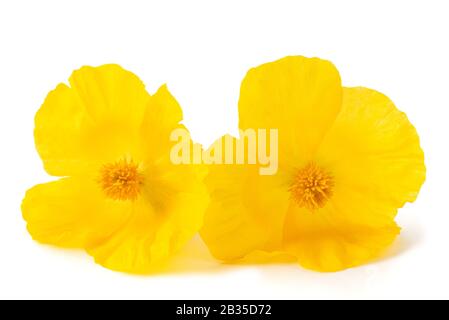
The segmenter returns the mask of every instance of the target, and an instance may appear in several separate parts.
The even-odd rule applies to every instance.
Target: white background
[[[131,1],[80,1],[0,1],[0,298],[192,298],[449,298],[449,157],[447,140],[449,136],[449,50],[448,46],[449,8],[447,1],[380,1],[229,1]],[[295,265],[274,265],[229,267],[212,260],[198,238],[189,245],[194,254],[181,253],[167,274],[144,277],[131,276],[112,272],[97,265],[86,254],[43,246],[31,241],[21,217],[20,204],[26,190],[35,184],[49,180],[35,151],[33,137],[33,118],[48,92],[60,82],[66,81],[72,71],[83,65],[98,65],[111,62],[118,63],[140,76],[152,94],[164,82],[183,106],[186,124],[197,141],[207,145],[220,135],[237,130],[237,105],[240,83],[248,68],[289,55],[296,54],[330,59],[339,68],[344,84],[348,86],[363,85],[384,92],[407,114],[418,130],[426,156],[428,177],[417,202],[401,210],[398,219],[403,228],[403,234],[384,258],[372,264],[334,274],[323,274],[306,271]]]

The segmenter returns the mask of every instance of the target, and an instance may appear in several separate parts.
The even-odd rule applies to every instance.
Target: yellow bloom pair
[[[394,221],[397,210],[407,202],[414,201],[425,178],[424,158],[415,129],[387,97],[375,91],[363,88],[342,88],[338,71],[327,61],[299,57],[288,57],[250,70],[243,82],[239,106],[240,129],[279,129],[279,169],[275,175],[261,176],[257,165],[208,165],[205,171],[202,166],[172,164],[169,157],[172,144],[169,137],[173,130],[181,127],[182,113],[180,107],[164,85],[153,97],[148,94],[137,77],[115,65],[79,69],[70,77],[70,87],[61,84],[48,97],[36,117],[36,145],[48,173],[63,178],[58,181],[36,186],[28,192],[22,206],[23,214],[33,238],[41,242],[65,247],[84,248],[99,263],[110,269],[135,273],[148,273],[159,267],[199,231],[214,257],[226,261],[236,261],[261,253],[286,253],[298,260],[304,267],[320,271],[335,271],[365,263],[379,255],[398,235],[399,229]]]

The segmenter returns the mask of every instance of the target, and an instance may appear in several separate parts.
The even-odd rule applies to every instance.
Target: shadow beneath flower
[[[256,268],[262,274],[273,280],[279,280],[287,275],[296,277],[303,280],[308,277],[316,281],[321,277],[325,279],[330,278],[338,279],[337,274],[359,274],[360,277],[355,276],[360,282],[366,273],[366,268],[375,268],[387,261],[395,259],[418,245],[423,240],[423,232],[418,224],[409,223],[403,229],[400,235],[390,248],[388,248],[382,256],[375,259],[365,265],[345,270],[335,273],[319,273],[304,269],[299,264],[293,256],[280,252],[269,253],[261,252],[254,252],[242,260],[226,263],[217,260],[211,255],[202,239],[198,235],[193,239],[176,255],[166,264],[159,267],[146,274],[129,274],[130,276],[143,277],[166,276],[171,276],[191,274],[215,274],[232,272],[238,269]],[[66,249],[64,254],[65,259],[69,259],[80,260],[87,255],[81,250],[76,250]],[[45,246],[46,250],[55,251],[60,249],[50,246]],[[292,277],[284,280],[292,281]]]
[[[207,247],[200,237],[198,236],[187,244],[185,248],[177,255],[172,258],[168,264],[154,271],[146,276],[157,275],[168,275],[172,276],[177,274],[181,275],[190,274],[213,274],[227,272],[232,272],[238,269],[252,268],[263,265],[278,266],[286,266],[293,264],[297,267],[295,258],[287,254],[279,252],[271,253],[266,253],[261,251],[257,251],[251,254],[244,259],[228,263],[222,262],[214,258],[209,252]]]
[[[394,243],[393,243],[391,247],[387,249],[384,255],[374,261],[372,263],[387,261],[396,258],[409,251],[423,241],[423,234],[422,229],[418,225],[414,225],[410,225],[402,229],[401,233]]]
[[[172,276],[177,274],[182,275],[186,274],[205,273],[216,273],[231,270],[232,266],[225,265],[216,260],[209,252],[206,246],[199,236],[197,236],[189,242],[179,253],[172,258],[168,264],[164,266],[159,270],[153,270],[155,271],[153,275],[164,275],[164,274]],[[149,274],[150,277],[153,274]]]
[[[290,255],[281,252],[267,253],[261,251],[257,251],[251,254],[244,259],[228,263],[221,262],[215,259],[209,252],[206,246],[199,236],[197,236],[187,244],[187,246],[166,265],[146,276],[159,275],[170,275],[201,274],[208,273],[210,274],[235,271],[238,268],[242,269],[262,266],[270,274],[269,270],[280,268],[284,269],[292,269],[299,273],[310,276],[311,274],[326,275],[327,273],[318,273],[304,269],[298,264],[296,258]],[[418,225],[409,225],[403,229],[400,236],[396,240],[391,247],[387,249],[383,255],[364,265],[368,267],[397,258],[420,243],[422,239],[422,232]],[[356,270],[363,266],[359,266],[354,268],[343,270],[337,273],[343,273],[349,270]],[[335,273],[328,273],[328,275],[337,274]]]

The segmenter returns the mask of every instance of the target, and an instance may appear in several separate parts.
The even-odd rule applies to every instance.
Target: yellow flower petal
[[[320,271],[335,271],[359,265],[378,257],[400,232],[394,221],[398,209],[408,202],[414,201],[425,178],[424,156],[420,147],[417,133],[405,115],[399,111],[387,97],[375,91],[364,88],[345,88],[343,107],[331,130],[323,141],[315,160],[331,172],[334,183],[332,195],[324,208],[312,212],[292,204],[285,223],[284,246],[288,252],[296,255],[300,263],[307,268]]]
[[[169,257],[181,249],[198,231],[202,224],[204,211],[207,205],[208,197],[207,191],[196,170],[193,166],[175,166],[166,161],[158,162],[147,166],[145,173],[147,178],[143,196],[133,203],[131,215],[126,224],[103,242],[94,244],[88,248],[88,253],[94,257],[96,262],[110,269],[118,271],[144,274],[159,270],[166,262]]]
[[[124,69],[120,66],[111,64],[98,67],[84,67],[74,72],[69,80],[72,87],[76,92],[79,97],[80,103],[84,106],[86,111],[92,119],[98,123],[111,122],[116,122],[125,123],[131,127],[137,127],[141,124],[145,109],[145,105],[149,97],[141,80],[133,73]]]
[[[211,197],[211,202],[205,214],[204,225],[200,234],[211,252],[216,258],[229,261],[242,258],[255,250],[265,250],[270,251],[279,246],[282,236],[283,221],[289,202],[289,195],[286,187],[282,185],[283,181],[281,176],[263,176],[259,175],[258,167],[254,165],[211,165],[205,181]]]
[[[242,83],[239,104],[239,125],[241,129],[252,128],[272,128],[279,129],[279,160],[281,166],[287,165],[296,166],[309,160],[313,156],[323,137],[331,126],[338,114],[341,107],[342,93],[341,83],[338,71],[330,62],[315,58],[311,59],[299,56],[284,58],[280,60],[262,65],[249,71]]]
[[[373,90],[362,88],[345,88],[343,108],[332,129],[328,134],[320,147],[317,158],[320,163],[325,164],[335,177],[335,198],[343,197],[350,201],[351,195],[362,193],[369,197],[370,201],[368,205],[378,203],[392,210],[384,210],[384,214],[395,215],[396,209],[402,207],[405,203],[414,201],[425,179],[424,155],[419,142],[419,138],[414,127],[408,120],[406,115],[398,110],[387,97]],[[364,212],[353,212],[359,218],[363,218],[364,214],[372,216],[369,209]]]
[[[112,234],[126,219],[130,209],[129,203],[112,201],[105,198],[98,187],[95,181],[81,178],[66,178],[61,180],[44,184],[38,185],[28,191],[22,205],[23,216],[27,223],[27,228],[34,239],[40,242],[65,247],[83,248],[88,244],[98,241]]]
[[[97,165],[107,159],[113,159],[136,151],[139,135],[139,130],[149,97],[141,81],[133,74],[116,65],[105,65],[97,68],[89,67],[84,67],[73,73],[70,79],[71,88],[64,84],[58,85],[56,89],[50,93],[36,116],[35,123],[35,139],[37,149],[49,174],[57,176],[67,176],[81,173],[93,163]]]
[[[285,221],[284,248],[287,252],[296,256],[303,267],[322,272],[334,272],[366,263],[377,257],[394,241],[400,230],[393,221],[382,224],[373,224],[369,225],[355,224],[350,221],[346,221],[334,219],[339,214],[330,206],[315,213],[291,205]]]
[[[164,85],[149,99],[141,128],[141,135],[143,144],[142,148],[145,153],[144,157],[148,159],[156,159],[169,153],[172,145],[177,142],[170,141],[170,135],[175,128],[185,128],[179,124],[182,120],[183,116],[181,107],[168,90],[166,85]]]

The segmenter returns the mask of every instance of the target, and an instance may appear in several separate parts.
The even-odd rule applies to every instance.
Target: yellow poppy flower
[[[400,112],[388,98],[379,92],[364,88],[343,88],[336,68],[329,62],[315,58],[287,57],[278,61],[262,65],[249,71],[242,84],[239,105],[240,129],[278,128],[278,170],[275,175],[267,176],[259,175],[258,165],[212,165],[206,181],[211,197],[211,202],[205,216],[205,222],[201,234],[213,255],[221,260],[234,261],[262,252],[268,253],[285,252],[293,256],[303,267],[324,272],[336,271],[366,263],[376,257],[396,238],[400,230],[394,220],[398,209],[406,203],[414,201],[425,179],[424,155],[420,147],[418,135],[404,113]]]
[[[28,191],[22,205],[23,216],[32,237],[42,243],[72,248],[83,248],[101,265],[114,270],[133,273],[146,273],[159,268],[197,232],[201,226],[208,199],[207,191],[196,167],[184,165],[172,165],[169,155],[172,144],[169,139],[171,131],[181,127],[182,109],[164,85],[153,96],[149,95],[138,77],[116,65],[105,65],[100,67],[84,67],[73,73],[69,80],[70,86],[61,84],[49,94],[35,118],[35,140],[37,149],[49,174],[63,178],[57,181],[39,185]]]

